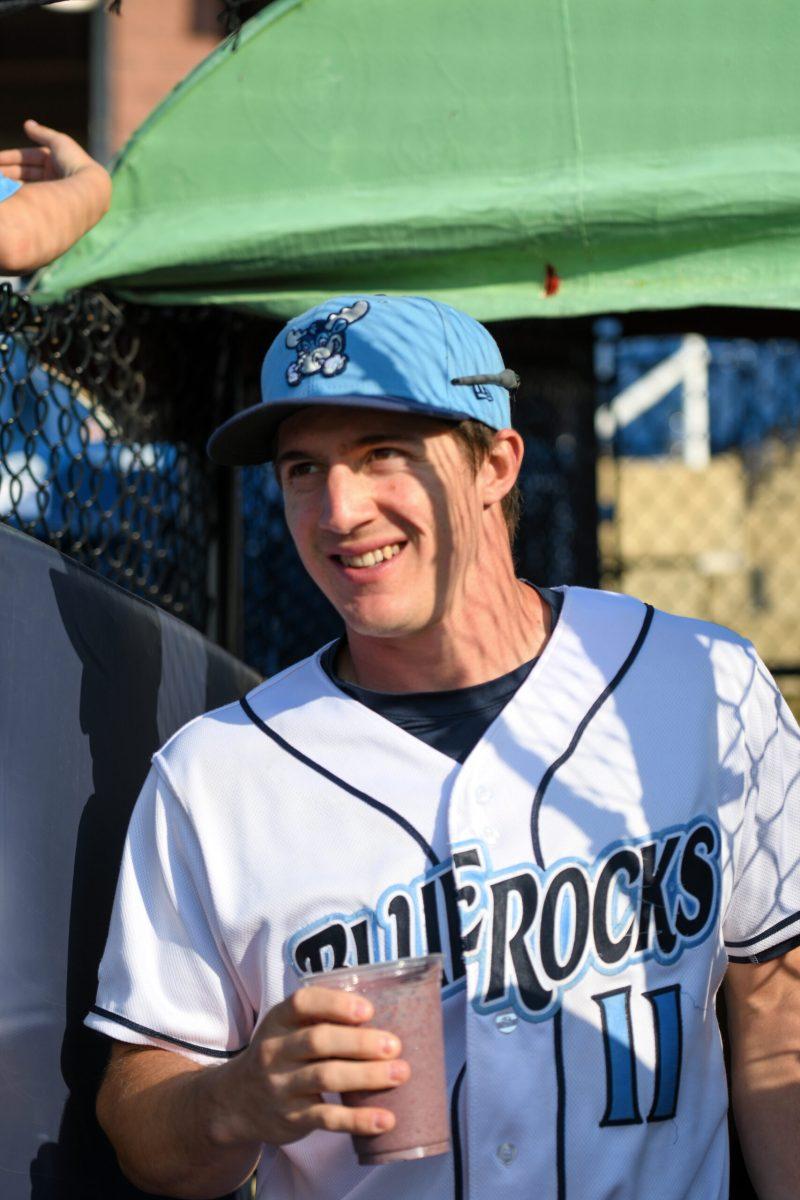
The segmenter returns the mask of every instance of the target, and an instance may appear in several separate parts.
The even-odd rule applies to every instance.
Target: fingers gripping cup
[[[447,1152],[450,1148],[444,1057],[443,1025],[440,988],[442,969],[442,955],[430,956],[341,969],[306,977],[303,986],[323,986],[355,992],[369,999],[374,1008],[374,1016],[365,1026],[386,1030],[397,1036],[402,1044],[402,1056],[409,1064],[411,1073],[408,1081],[392,1089],[342,1093],[342,1103],[351,1107],[377,1106],[391,1111],[395,1117],[395,1127],[386,1133],[352,1137],[359,1163],[370,1165],[426,1157]]]

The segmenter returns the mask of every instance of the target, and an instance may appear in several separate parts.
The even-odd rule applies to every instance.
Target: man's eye
[[[318,471],[320,466],[312,462],[299,462],[291,464],[287,469],[286,478],[289,480],[304,478]]]
[[[397,448],[388,446],[386,447],[376,447],[371,452],[372,457],[381,460],[395,457],[399,457],[402,455],[402,451]]]

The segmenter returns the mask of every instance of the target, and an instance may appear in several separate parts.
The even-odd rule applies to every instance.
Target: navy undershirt
[[[491,724],[530,673],[537,660],[532,659],[499,678],[481,684],[446,691],[411,693],[386,693],[369,690],[343,680],[335,674],[334,661],[342,642],[338,641],[327,648],[320,659],[323,669],[340,690],[456,761],[463,762]],[[549,607],[551,615],[551,628],[555,628],[563,603],[564,593],[537,586],[538,591]]]

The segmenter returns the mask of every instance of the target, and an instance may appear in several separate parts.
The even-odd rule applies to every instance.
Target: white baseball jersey
[[[454,1153],[417,1162],[359,1167],[347,1136],[319,1132],[279,1150],[266,1148],[259,1172],[259,1195],[274,1200],[397,1200],[416,1194],[438,1200],[532,1196],[548,1200],[728,1200],[727,1092],[714,1000],[728,961],[762,961],[800,943],[800,731],[750,644],[722,628],[657,612],[631,598],[571,587],[553,635],[530,675],[461,766],[339,691],[312,656],[254,690],[241,705],[227,706],[189,723],[157,754],[131,822],[91,1026],[116,1039],[165,1047],[211,1065],[244,1048],[261,1018],[311,970],[440,950],[445,956],[444,1010]]]

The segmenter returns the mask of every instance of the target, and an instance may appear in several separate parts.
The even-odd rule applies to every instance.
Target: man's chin
[[[366,638],[397,638],[410,636],[424,628],[424,624],[407,613],[391,612],[369,612],[345,606],[339,613],[349,633]]]
[[[404,622],[382,622],[354,621],[344,617],[345,623],[348,634],[354,634],[362,638],[372,638],[381,639],[407,637],[418,631]]]

